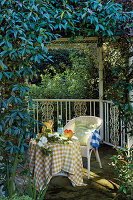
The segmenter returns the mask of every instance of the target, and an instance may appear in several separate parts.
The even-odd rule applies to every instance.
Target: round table
[[[52,177],[54,176],[61,175],[67,176],[71,181],[73,186],[84,186],[83,179],[83,167],[81,151],[80,144],[78,140],[79,139],[73,139],[67,144],[51,143],[47,143],[48,146],[51,151],[51,155],[50,153],[49,156],[44,155],[41,150],[38,146],[36,140],[32,139],[31,138],[30,144],[29,159],[29,163],[30,171],[35,177],[36,175],[36,186],[39,191],[43,186],[45,183],[47,187],[47,185]]]

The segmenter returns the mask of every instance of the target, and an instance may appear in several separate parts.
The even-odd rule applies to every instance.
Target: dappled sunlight
[[[95,173],[91,171],[90,172],[90,178],[92,179],[96,177],[101,177]],[[85,178],[88,176],[88,170],[84,168],[83,175]]]
[[[87,159],[85,158],[83,158],[84,169],[83,170],[84,183],[88,184],[87,185],[85,190],[88,190],[90,195],[89,196],[93,198],[93,193],[95,191],[95,198],[97,194],[98,195],[102,195],[109,198],[109,199],[115,197],[118,190],[119,189],[118,180],[115,176],[114,167],[113,167],[110,159],[115,152],[113,149],[105,145],[101,145],[99,149],[99,152],[103,168],[99,168],[98,162],[96,160],[94,155],[92,153],[91,162],[90,161],[91,165],[90,177],[88,180]],[[106,155],[105,153],[106,151]],[[94,191],[92,192],[90,191]]]
[[[91,171],[90,172],[90,178],[92,178],[101,177],[95,173]]]
[[[111,180],[110,179],[106,179],[95,173],[91,171],[90,172],[90,179],[87,180],[92,182],[92,184],[101,189],[107,190],[108,189],[114,190],[115,188],[115,190],[119,188],[119,185]],[[83,175],[84,175],[85,180],[87,179],[88,171],[87,169],[84,169]]]
[[[97,180],[93,182],[94,185],[100,188],[106,190],[108,189],[111,190],[109,189],[114,190],[119,188],[119,186],[117,184],[109,180],[103,179],[99,179],[101,180]]]

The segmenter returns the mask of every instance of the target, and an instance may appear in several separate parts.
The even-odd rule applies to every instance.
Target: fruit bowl
[[[74,134],[72,130],[65,129],[63,133],[64,137],[69,137],[69,138],[73,137]]]

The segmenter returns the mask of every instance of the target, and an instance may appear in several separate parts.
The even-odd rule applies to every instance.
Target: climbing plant
[[[65,35],[74,37],[80,35],[112,36],[115,34],[121,34],[124,20],[126,21],[125,28],[130,28],[131,24],[129,23],[130,13],[124,13],[121,5],[111,2],[107,2],[107,4],[103,5],[98,1],[86,1],[71,0],[67,1],[43,0],[1,0],[0,3],[0,94],[1,98],[0,103],[1,110],[0,121],[0,147],[2,159],[0,167],[2,182],[4,189],[6,195],[12,196],[14,192],[14,184],[17,167],[21,160],[24,160],[24,154],[27,147],[25,140],[33,132],[32,125],[32,120],[27,110],[27,101],[32,104],[32,101],[29,96],[29,89],[26,82],[27,78],[32,77],[36,68],[36,64],[43,60],[44,62],[53,59],[47,55],[47,45],[51,40],[56,39],[61,35]]]
[[[120,113],[120,117],[125,123],[124,128],[126,133],[131,132],[133,130],[131,126],[132,118],[132,107],[130,103],[132,97],[130,95],[131,90],[132,92],[133,84],[133,78],[132,80],[133,74],[133,64],[129,64],[129,60],[132,55],[130,51],[132,43],[127,42],[125,38],[122,38],[115,41],[111,41],[111,42],[106,44],[105,49],[104,66],[104,71],[106,79],[104,83],[106,92],[105,93],[105,98],[109,99],[115,102],[113,103],[117,105],[118,105]]]
[[[127,138],[133,137],[133,107],[131,101],[133,97],[131,96],[131,92],[133,89],[133,63],[129,64],[129,60],[132,56],[132,52],[130,52],[132,43],[127,42],[124,37],[115,41],[110,42],[112,43],[107,43],[105,48],[104,46],[106,56],[105,57],[104,67],[105,67],[104,71],[105,75],[108,74],[107,78],[105,81],[105,85],[106,95],[107,99],[111,99],[116,106],[118,107],[119,111],[119,120],[121,120],[122,124],[122,132],[125,133],[125,138],[129,137]],[[116,196],[115,199],[131,199],[132,184],[133,176],[132,171],[133,163],[132,158],[133,148],[133,144],[131,144],[129,148],[121,149],[116,148],[118,154],[113,156],[114,164],[115,171],[118,178],[120,187]]]
[[[36,63],[38,63],[42,60],[52,59],[46,55],[47,51],[46,47],[47,43],[53,39],[57,39],[57,35],[51,32],[51,29],[53,29],[56,23],[53,19],[56,11],[52,6],[48,6],[47,1],[13,1],[11,0],[5,1],[4,0],[0,2],[0,22],[1,26],[0,31],[0,58],[1,56],[0,65],[1,98],[0,103],[1,108],[0,129],[0,142],[1,156],[3,157],[0,171],[2,180],[3,188],[7,195],[11,196],[14,192],[14,184],[17,167],[20,161],[24,159],[25,150],[27,146],[25,139],[33,133],[32,124],[32,120],[27,110],[27,101],[31,102],[30,97],[26,98],[26,96],[29,96],[29,88],[27,87],[26,80],[27,78],[32,77],[34,72]],[[60,16],[60,12],[56,15]]]

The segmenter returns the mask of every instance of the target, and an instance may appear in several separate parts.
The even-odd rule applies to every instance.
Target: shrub
[[[4,198],[0,198],[0,200],[32,200],[32,198],[30,198],[30,197],[26,195],[25,197],[25,195],[21,196],[19,196],[16,194],[14,195],[10,198],[6,197]]]
[[[133,173],[132,168],[133,170],[133,164],[132,155],[133,147],[129,149],[131,150],[125,149],[116,149],[118,154],[112,157],[114,161],[114,167],[118,178],[120,183],[120,187],[118,191],[117,198],[123,200],[121,199],[125,199],[130,200],[131,198],[133,178]]]

